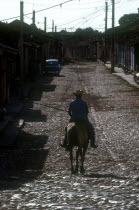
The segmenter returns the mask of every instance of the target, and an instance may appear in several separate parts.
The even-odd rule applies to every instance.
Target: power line
[[[36,13],[41,12],[45,10],[46,10],[59,6],[63,7],[62,6],[62,5],[67,3],[71,1],[74,1],[72,0],[68,0],[68,1],[55,5],[48,8],[43,9],[36,11]],[[32,14],[32,13],[31,12],[31,14]]]
[[[88,24],[91,19],[92,21],[92,17],[87,20],[86,18],[87,21],[86,21],[89,28],[89,24]],[[103,9],[98,9],[100,10],[95,11],[95,14],[92,14],[95,15]],[[93,22],[98,16],[99,15],[95,16],[96,17],[93,16]],[[87,27],[87,26],[86,25],[86,27]]]
[[[57,25],[58,28],[61,28],[61,25],[63,27],[65,25],[75,22],[79,20],[81,20],[78,24],[75,25],[75,26],[69,28],[77,28],[77,26],[77,25],[79,26],[78,29],[80,26],[79,25],[82,25],[83,24],[82,19],[84,18],[88,21],[85,22],[91,21],[89,20],[92,20],[92,18],[86,19],[90,16],[95,15],[94,19],[95,18],[99,17],[97,16],[99,15],[96,16],[97,13],[104,9],[104,6],[99,6],[101,7],[95,7],[98,8],[97,10],[87,15],[76,19],[65,23],[63,24]],[[40,21],[35,21],[38,22],[40,24],[44,24],[44,23]]]
[[[65,23],[63,24],[57,25],[58,29],[59,28],[62,26],[75,22],[84,18],[87,19],[87,17],[94,15],[95,15],[103,9],[104,9],[104,7],[100,9],[100,6],[99,8],[96,12],[95,10],[94,12],[82,17],[76,19]],[[36,21],[42,24],[44,24],[44,23],[40,21]],[[87,21],[91,20],[93,18],[89,18]],[[81,20],[78,24],[78,25],[82,23],[82,22]],[[98,16],[94,17],[97,18],[97,17]],[[74,28],[73,26],[72,28]],[[31,18],[30,17],[30,19],[31,19]],[[77,25],[77,24],[76,23],[76,25]],[[70,26],[70,28],[71,28],[71,27]]]
[[[46,10],[51,9],[55,7],[60,6],[62,7],[62,5],[67,3],[71,1],[72,1],[74,0],[70,0],[63,2],[59,4],[46,8],[36,11],[35,10],[36,13],[41,12]],[[13,17],[2,20],[0,21],[6,21],[12,19],[18,18],[21,16],[17,16]],[[24,14],[24,16],[32,14],[32,12],[30,13]]]
[[[19,18],[21,16],[15,16],[13,17],[1,20],[2,21],[0,22],[9,20]]]
[[[99,10],[98,10],[94,12],[89,14],[89,15],[81,17],[72,21],[68,22],[64,24],[58,25],[58,27],[61,26],[66,25],[79,20],[85,18],[86,18],[97,13]]]
[[[90,19],[88,19],[86,27],[90,24],[90,21],[92,24],[95,21],[96,18],[100,17],[100,12],[102,11],[102,9],[98,10],[97,13],[96,13],[97,15],[95,17],[91,17]],[[103,28],[103,29],[105,29]],[[98,14],[97,13],[98,13]],[[92,21],[92,22],[91,21]]]

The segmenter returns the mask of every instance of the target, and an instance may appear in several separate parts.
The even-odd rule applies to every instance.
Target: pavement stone
[[[22,119],[13,120],[9,117],[8,117],[2,122],[0,122],[0,147],[4,147],[9,146],[7,147],[14,145],[15,142],[20,130],[24,124],[24,120]],[[133,86],[137,88],[139,88],[139,86],[134,80],[134,76],[131,74],[125,74],[124,70],[123,69],[118,67],[114,67],[114,73],[112,74],[119,76]],[[23,107],[23,103],[21,102],[19,103],[11,104],[7,106],[7,113],[10,114],[15,115],[13,114],[19,113],[22,111]],[[24,87],[24,97],[28,97],[29,95],[30,90],[34,87],[34,84],[32,83],[27,83]],[[111,67],[111,63],[109,62],[105,64],[105,67],[108,69],[112,68]]]
[[[138,105],[139,96],[136,90],[122,80],[116,76],[111,74],[109,70],[106,70],[104,66],[95,64],[90,62],[80,66],[73,65],[65,67],[63,74],[64,77],[55,77],[49,86],[46,88],[49,78],[42,78],[37,86],[37,88],[31,96],[31,100],[27,104],[23,118],[27,120],[27,123],[20,134],[18,139],[19,145],[11,150],[1,150],[2,161],[0,171],[2,175],[0,180],[1,188],[0,199],[1,197],[0,209],[58,209],[65,210],[78,209],[95,210],[108,209],[115,210],[124,209],[128,210],[139,208],[138,199],[138,184],[135,180],[138,173],[138,149],[137,145],[138,135],[138,128],[139,122],[134,111],[138,111],[136,104]],[[96,129],[96,135],[99,146],[97,150],[94,150],[89,147],[86,155],[85,165],[86,173],[74,175],[70,171],[70,158],[68,153],[57,144],[62,140],[62,135],[64,135],[64,125],[68,123],[67,105],[73,96],[73,92],[78,87],[84,88],[85,94],[85,99],[89,103],[90,107],[94,109],[96,116],[90,113],[91,121],[94,125]],[[58,87],[51,91],[54,86]],[[129,105],[132,100],[134,104]],[[133,95],[133,100],[129,97]],[[30,102],[34,101],[33,106]],[[46,148],[50,147],[49,152]]]

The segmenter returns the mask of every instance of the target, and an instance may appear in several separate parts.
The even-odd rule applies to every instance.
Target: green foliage
[[[134,22],[134,21],[139,20],[139,14],[137,13],[133,13],[131,14],[126,14],[122,16],[119,20],[119,24],[122,25],[126,24],[127,25]]]
[[[65,30],[61,30],[60,33],[62,34],[66,34],[69,33]]]
[[[79,28],[75,31],[74,36],[80,40],[84,40],[92,38],[95,36],[99,35],[99,32],[95,30],[94,31],[91,27],[87,27],[89,28],[83,29]]]

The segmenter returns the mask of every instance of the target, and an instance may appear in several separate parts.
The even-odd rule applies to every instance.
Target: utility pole
[[[23,1],[21,1],[20,4],[20,72],[21,80],[23,80],[24,74],[24,46],[23,31],[23,26],[24,16],[23,12],[24,14],[23,9]]]
[[[111,57],[111,73],[114,73],[115,57],[114,59],[115,49],[115,31],[114,27],[115,17],[115,0],[112,0],[112,42]]]
[[[104,49],[104,63],[106,63],[106,35],[107,27],[108,13],[108,4],[107,0],[106,0],[105,5],[105,41],[104,46],[105,44]]]
[[[108,15],[108,4],[107,0],[106,0],[105,5],[105,33],[107,29],[107,25]]]
[[[32,23],[35,27],[35,11],[33,9],[33,14]]]
[[[57,26],[55,26],[55,32],[57,32]]]
[[[54,32],[54,20],[52,20],[52,32]]]
[[[44,19],[44,31],[47,32],[47,20],[45,16]]]

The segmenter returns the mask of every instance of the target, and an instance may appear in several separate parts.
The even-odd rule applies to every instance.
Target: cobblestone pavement
[[[1,175],[0,182],[0,210],[23,209],[21,210],[49,209],[53,210],[57,209],[72,210],[76,209],[93,210],[102,210],[106,209],[123,210],[134,210],[139,209],[139,182],[136,180],[139,175],[139,167],[138,163],[139,157],[139,98],[139,91],[115,75],[112,75],[103,65],[89,62],[83,63],[84,62],[64,66],[60,77],[44,77],[39,80],[29,99],[25,102],[25,108],[21,116],[25,121],[25,125],[18,138],[14,149],[0,150],[0,171]],[[73,99],[73,92],[77,89],[84,89],[84,99],[88,102],[90,110],[89,118],[95,127],[99,148],[95,149],[88,148],[85,163],[86,174],[71,175],[69,155],[64,149],[58,146],[64,135],[64,128],[68,121],[68,117],[67,110],[69,102]]]

